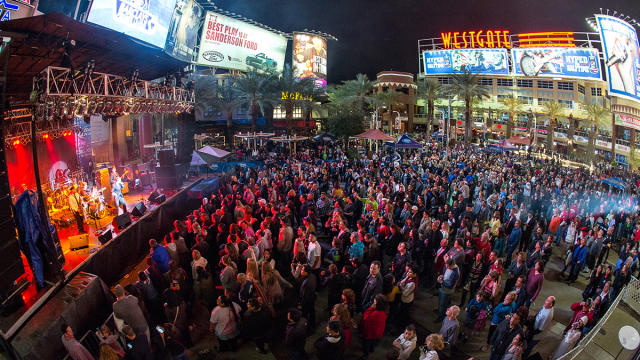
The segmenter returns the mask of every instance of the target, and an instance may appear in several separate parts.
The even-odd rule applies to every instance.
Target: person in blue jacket
[[[150,239],[149,244],[151,248],[151,257],[157,265],[159,269],[163,274],[169,271],[169,261],[171,260],[167,250],[154,239]]]
[[[522,237],[521,222],[520,220],[516,220],[513,228],[508,238],[506,248],[506,256],[505,267],[510,265],[513,252],[517,249]]]
[[[587,239],[583,238],[579,246],[573,251],[571,263],[571,267],[570,274],[567,280],[568,283],[572,283],[576,281],[578,275],[584,267],[588,250],[586,243]]]

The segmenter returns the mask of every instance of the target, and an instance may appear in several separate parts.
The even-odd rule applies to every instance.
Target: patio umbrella
[[[337,139],[336,138],[333,134],[326,132],[327,133],[322,133],[317,135],[313,137],[313,140],[317,142],[333,142]]]

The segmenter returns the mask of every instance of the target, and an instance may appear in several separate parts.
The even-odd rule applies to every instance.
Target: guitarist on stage
[[[124,213],[128,213],[125,200],[123,195],[122,193],[122,189],[124,185],[120,177],[118,176],[117,176],[112,186],[112,193],[116,207],[116,208],[121,209],[122,209]]]
[[[77,186],[73,186],[71,189],[71,193],[69,196],[69,206],[72,211],[76,221],[78,230],[80,234],[86,233],[84,226],[84,208],[83,199]]]

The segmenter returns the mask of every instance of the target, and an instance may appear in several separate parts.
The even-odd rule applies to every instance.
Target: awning
[[[378,129],[371,129],[365,132],[354,136],[354,137],[358,138],[374,140],[390,141],[394,141],[397,140],[393,137],[384,133]]]
[[[531,142],[529,138],[528,137],[518,136],[513,136],[515,137],[511,137],[506,140],[509,143],[514,145],[518,145],[529,146]]]
[[[412,139],[406,134],[404,134],[399,137],[397,142],[386,142],[385,145],[392,146],[396,148],[403,149],[416,149],[421,148],[424,146],[423,145]]]

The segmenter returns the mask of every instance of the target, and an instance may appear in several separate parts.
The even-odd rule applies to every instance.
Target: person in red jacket
[[[363,356],[359,359],[363,360],[368,358],[369,353],[373,352],[375,347],[384,333],[387,316],[386,309],[387,311],[387,304],[383,294],[378,294],[375,298],[373,304],[365,310],[363,317],[360,323],[361,334],[363,342]]]

